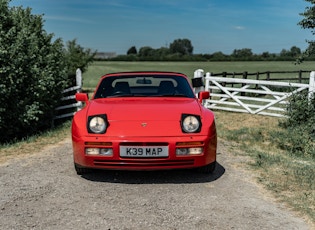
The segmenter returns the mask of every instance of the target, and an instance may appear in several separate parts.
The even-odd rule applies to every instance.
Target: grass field
[[[83,87],[91,89],[96,86],[100,77],[105,74],[114,72],[135,71],[167,71],[180,72],[185,74],[190,77],[193,77],[194,71],[197,69],[202,69],[206,72],[218,73],[225,72],[234,72],[241,73],[245,71],[250,73],[270,71],[288,71],[311,70],[315,70],[314,62],[305,62],[299,65],[296,65],[292,62],[111,62],[99,61],[91,64],[87,71],[83,75]]]

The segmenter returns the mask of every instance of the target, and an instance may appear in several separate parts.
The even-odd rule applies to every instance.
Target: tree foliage
[[[315,35],[315,0],[304,0],[312,5],[306,7],[304,12],[302,13],[299,14],[304,17],[298,24],[299,25],[304,29],[310,29],[312,34]],[[300,62],[304,60],[306,58],[315,55],[315,48],[314,50],[315,45],[315,41],[314,40],[310,40],[306,42],[310,43],[309,44],[309,46],[306,50],[297,61]]]
[[[301,49],[295,46],[292,46],[290,50],[282,49],[280,53],[281,58],[282,57],[297,58],[302,54]]]
[[[177,50],[166,47],[155,49],[149,46],[145,46],[140,48],[138,53],[133,53],[131,50],[134,48],[132,47],[127,51],[127,55],[121,55],[111,59],[117,61],[294,61],[301,56],[302,52],[300,48],[293,46],[288,50],[283,48],[280,53],[274,53],[264,52],[260,54],[254,54],[250,48],[234,49],[231,54],[225,54],[221,52],[215,52],[211,54],[187,54],[185,55]],[[310,46],[307,50],[310,54],[310,52],[314,53],[309,55],[304,60],[313,60],[315,57],[315,44],[310,44]],[[184,40],[182,39],[176,39],[170,46],[176,41],[179,40]]]
[[[135,46],[133,46],[129,48],[127,52],[127,55],[131,55],[135,54],[136,55],[137,54],[137,50]]]
[[[171,43],[169,48],[171,53],[175,54],[178,53],[184,55],[192,55],[193,51],[193,47],[190,40],[188,39],[176,39]]]
[[[312,34],[315,35],[315,0],[304,0],[309,3],[313,5],[309,6],[306,7],[304,12],[300,14],[300,15],[304,17],[298,24],[303,28],[306,29],[311,29]]]
[[[10,140],[13,138],[19,138],[26,135],[34,133],[50,125],[53,115],[53,111],[60,99],[61,91],[66,84],[66,75],[62,40],[58,39],[52,42],[53,35],[46,33],[43,29],[43,21],[41,16],[31,14],[31,8],[23,9],[20,7],[8,7],[8,1],[2,0],[0,3],[0,104],[0,136],[1,142]]]
[[[253,55],[252,50],[248,48],[244,48],[242,49],[235,49],[232,54],[231,56],[235,59],[243,60],[247,60],[251,58]]]
[[[76,81],[75,74],[76,76],[76,71],[79,67],[83,74],[87,69],[88,65],[93,61],[96,54],[96,51],[92,52],[91,49],[88,49],[84,48],[78,44],[76,39],[67,42],[65,47],[64,50],[64,58],[67,74],[69,87],[75,85]]]
[[[143,46],[145,47],[141,47],[139,50],[139,53],[138,53],[140,57],[147,57],[154,56],[154,50],[153,48],[148,46]]]
[[[89,63],[93,62],[94,56],[95,58],[96,51],[92,52],[92,51],[93,50],[84,48],[78,44],[76,39],[67,42],[66,45],[64,53],[65,53],[65,58],[68,74],[69,75],[73,75],[73,72],[74,74],[79,67],[83,73],[84,72],[85,72],[89,64]]]

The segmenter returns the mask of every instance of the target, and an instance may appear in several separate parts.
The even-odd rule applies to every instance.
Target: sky
[[[294,45],[304,50],[307,46],[306,40],[314,40],[310,30],[302,29],[297,23],[304,18],[299,14],[304,12],[309,3],[304,0],[29,0],[28,0],[11,0],[10,6],[32,7],[32,14],[43,15],[44,22],[44,29],[49,33],[53,33],[55,38],[61,38],[64,42],[76,39],[78,44],[84,47],[101,52],[115,52],[119,54],[125,54],[130,47],[135,46],[138,50],[142,47],[149,46],[155,49],[168,46],[176,39],[189,39],[194,47],[193,54],[209,54],[220,51],[226,54],[230,54],[236,49],[248,48],[258,54],[263,52],[280,53],[283,48],[288,50]]]

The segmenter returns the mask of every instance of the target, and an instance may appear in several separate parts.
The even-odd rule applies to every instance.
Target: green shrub
[[[315,158],[315,98],[313,95],[310,99],[307,93],[300,93],[292,96],[289,104],[287,108],[287,114],[288,118],[280,123],[281,127],[285,128],[285,131],[275,134],[275,140],[277,140],[279,147],[287,151],[291,154],[306,157],[310,157]]]
[[[67,83],[67,77],[64,59],[63,46],[62,41],[58,39],[52,43],[53,35],[46,33],[43,29],[43,21],[41,16],[31,14],[31,8],[23,9],[20,7],[13,7],[9,8],[8,1],[0,1],[0,107],[0,140],[3,142],[33,134],[50,126],[54,113],[54,109],[60,100],[61,91]]]
[[[93,62],[96,52],[97,51],[93,52],[89,49],[86,49],[82,47],[78,44],[77,43],[76,39],[67,42],[64,51],[64,58],[66,65],[68,80],[69,85],[70,87],[75,85],[75,81],[76,71],[79,67],[83,74],[87,69],[88,65],[92,62]]]

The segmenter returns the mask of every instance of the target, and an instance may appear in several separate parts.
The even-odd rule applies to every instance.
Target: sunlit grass
[[[67,122],[62,125],[54,129],[44,132],[40,134],[28,137],[21,141],[16,142],[12,144],[6,144],[0,145],[0,163],[3,163],[10,159],[16,158],[23,157],[39,152],[47,146],[56,144],[68,137],[70,137],[70,122]]]
[[[295,65],[294,62],[224,62],[118,62],[114,62],[98,61],[92,63],[89,67],[87,71],[83,75],[83,86],[87,88],[95,88],[101,76],[105,74],[114,72],[137,71],[166,71],[179,72],[183,73],[192,78],[195,70],[202,69],[206,72],[218,73],[227,72],[233,73],[231,72],[241,73],[245,71],[249,73],[263,72],[268,71],[288,71],[311,70],[315,69],[312,62],[305,62],[299,65]]]
[[[304,157],[292,155],[280,149],[274,139],[277,137],[273,134],[279,134],[281,129],[278,125],[280,118],[267,117],[258,115],[241,114],[224,112],[215,112],[217,120],[219,139],[223,140],[233,146],[233,153],[237,156],[243,156],[250,157],[248,164],[251,168],[257,172],[257,180],[273,193],[278,200],[286,203],[295,210],[307,217],[313,222],[315,222],[315,163],[312,157]]]

